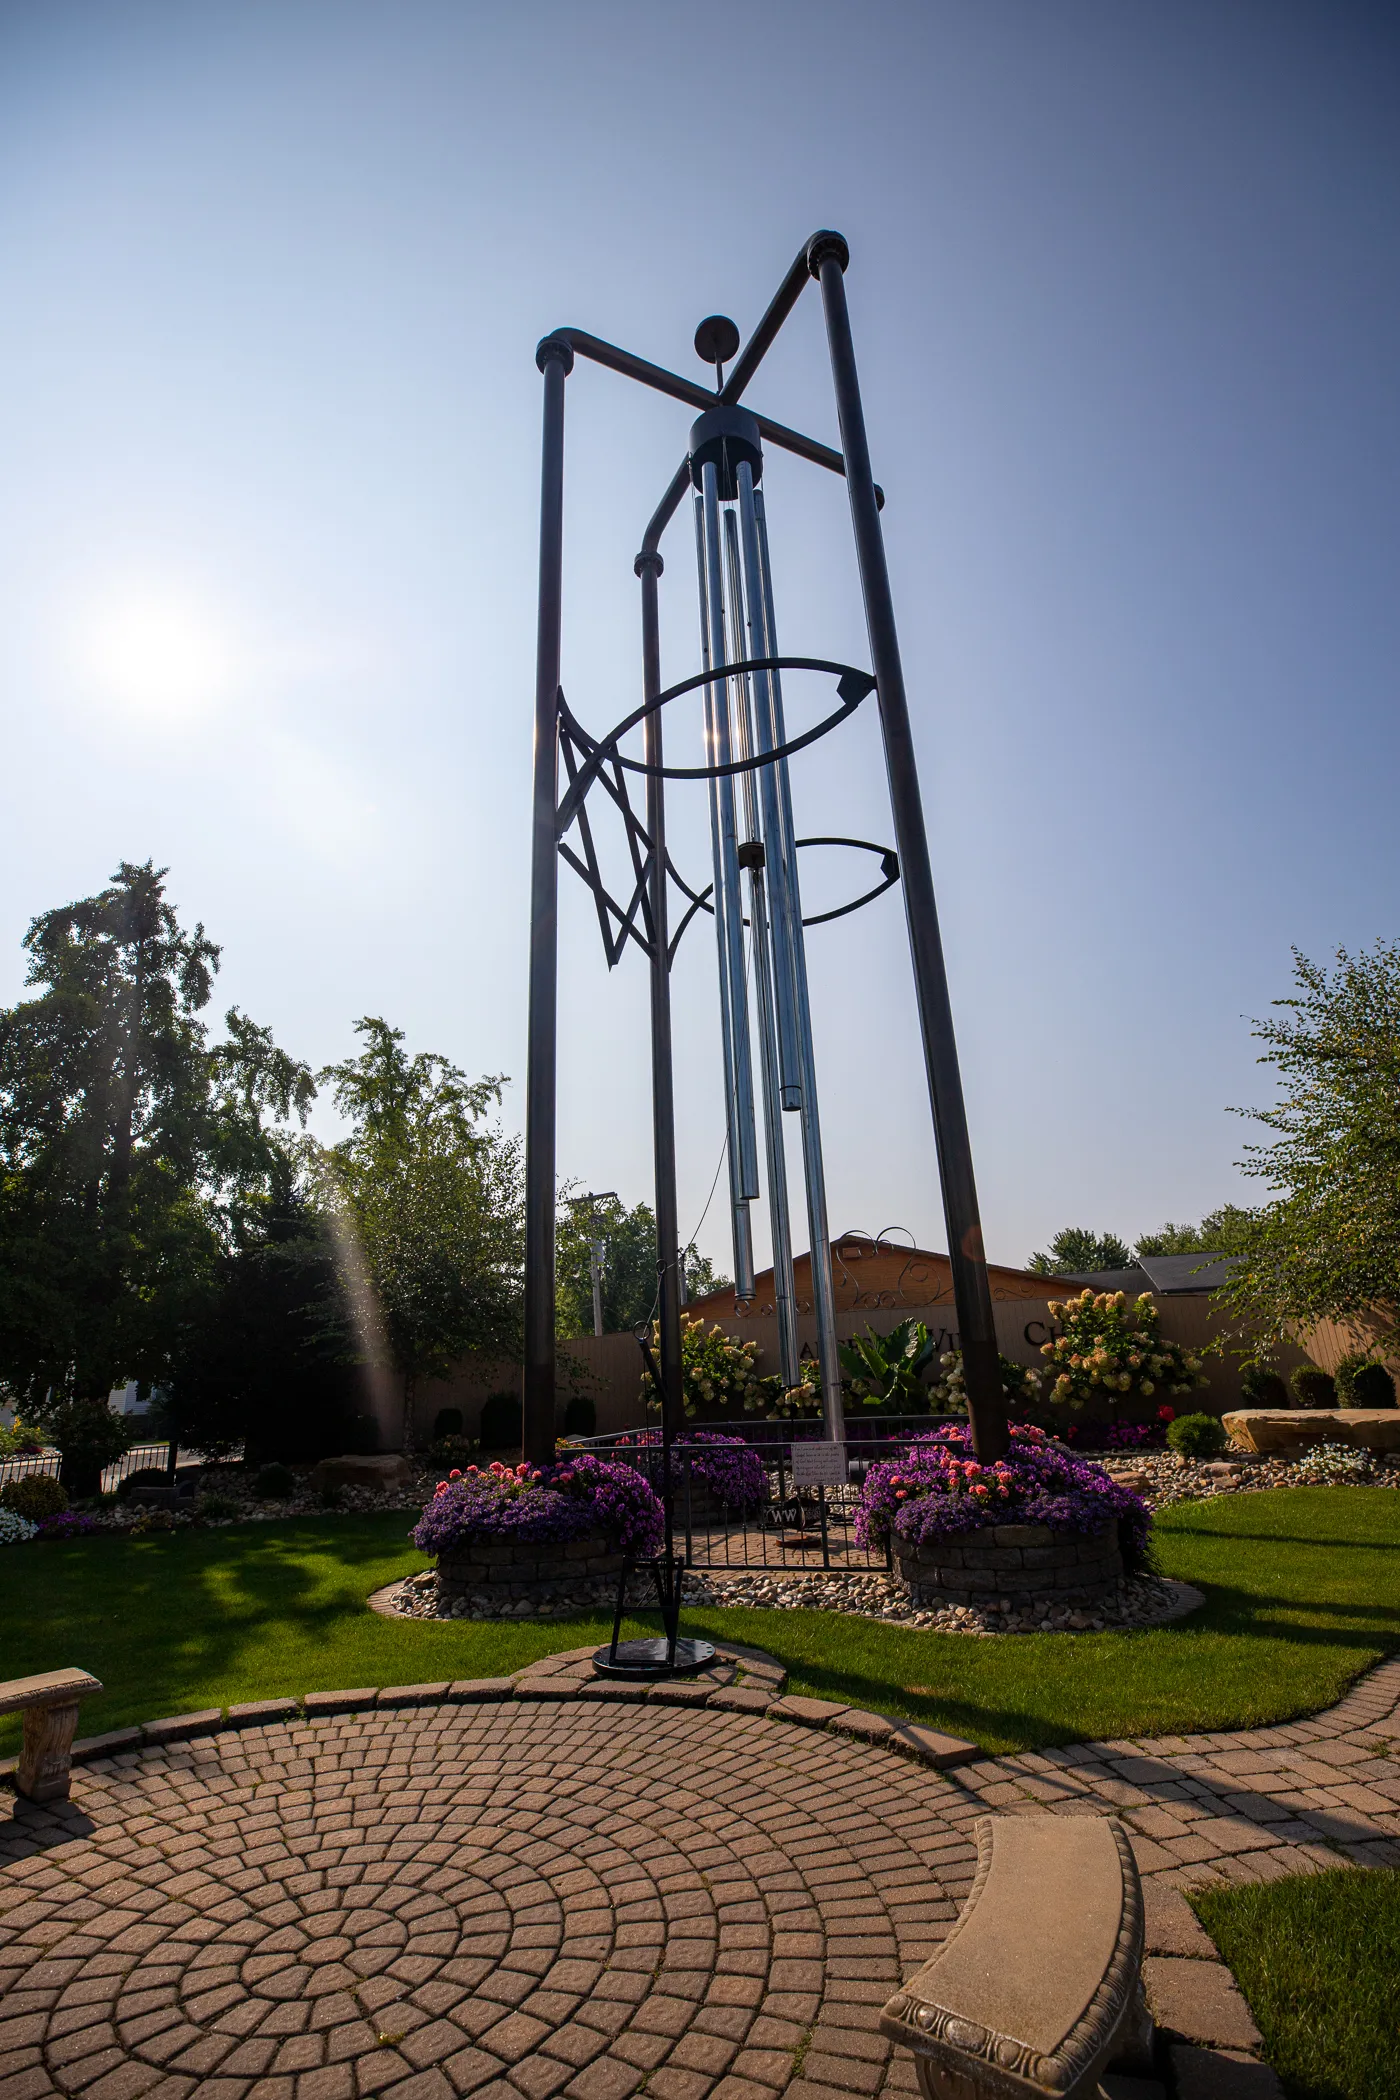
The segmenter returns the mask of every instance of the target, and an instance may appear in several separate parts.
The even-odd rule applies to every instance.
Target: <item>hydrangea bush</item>
[[[749,1508],[766,1501],[768,1494],[767,1470],[759,1454],[740,1436],[698,1429],[684,1432],[673,1444],[673,1452],[686,1454],[691,1480],[708,1488],[722,1504],[736,1508]],[[659,1450],[662,1441],[659,1429],[650,1429],[619,1439],[613,1449],[622,1454],[630,1449]],[[685,1461],[675,1466],[675,1483],[678,1493],[683,1489]],[[659,1479],[659,1470],[653,1463],[650,1477]]]
[[[1179,1344],[1161,1337],[1159,1312],[1149,1293],[1130,1300],[1123,1291],[1097,1293],[1089,1289],[1063,1303],[1051,1302],[1048,1312],[1059,1323],[1061,1332],[1041,1348],[1048,1362],[1048,1400],[1076,1411],[1096,1397],[1119,1406],[1125,1397],[1146,1400],[1184,1395],[1204,1383],[1201,1357],[1188,1354]]]
[[[38,1526],[11,1509],[0,1507],[0,1547],[31,1541],[36,1535]]]
[[[686,1414],[691,1417],[706,1409],[736,1401],[751,1409],[764,1404],[763,1382],[754,1367],[759,1345],[756,1341],[738,1342],[727,1336],[717,1323],[707,1328],[702,1319],[683,1316],[681,1325],[683,1401]],[[660,1405],[649,1371],[644,1372],[642,1390],[649,1405]],[[660,1349],[659,1327],[653,1327],[653,1349]]]
[[[1040,1398],[1042,1378],[1038,1370],[1021,1364],[1001,1353],[999,1357],[1002,1391],[1010,1411],[1024,1416],[1032,1411]],[[961,1349],[943,1353],[938,1360],[938,1376],[929,1391],[935,1411],[967,1415],[967,1405]]]
[[[1034,1425],[1012,1425],[1010,1447],[1004,1457],[986,1466],[976,1459],[968,1430],[952,1426],[915,1438],[903,1458],[876,1463],[868,1473],[856,1507],[855,1534],[859,1545],[874,1549],[899,1540],[913,1545],[1001,1524],[1033,1524],[1061,1527],[1096,1536],[1116,1524],[1126,1566],[1139,1566],[1145,1557],[1151,1515],[1141,1498],[1113,1481],[1102,1467],[1067,1453]]]
[[[439,1482],[411,1536],[422,1551],[443,1555],[474,1544],[564,1543],[601,1530],[623,1551],[643,1557],[659,1552],[665,1523],[661,1502],[641,1473],[631,1466],[582,1453],[543,1469],[525,1462],[511,1469],[497,1461],[485,1468],[470,1467]]]

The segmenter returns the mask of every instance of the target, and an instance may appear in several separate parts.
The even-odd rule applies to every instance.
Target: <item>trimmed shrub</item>
[[[569,1399],[565,1409],[563,1428],[566,1435],[590,1436],[596,1433],[597,1413],[595,1400],[587,1394],[574,1394]]]
[[[1336,1406],[1336,1387],[1332,1376],[1316,1365],[1309,1363],[1297,1367],[1292,1374],[1291,1383],[1297,1404],[1309,1409],[1328,1409]]]
[[[1168,1428],[1167,1437],[1169,1446],[1185,1458],[1210,1459],[1220,1456],[1228,1447],[1228,1437],[1221,1420],[1201,1412],[1178,1417]]]
[[[49,1474],[33,1474],[8,1482],[0,1492],[0,1505],[35,1524],[68,1509],[68,1498],[59,1480]]]
[[[1335,1376],[1337,1404],[1342,1407],[1369,1408],[1395,1406],[1395,1390],[1393,1378],[1384,1364],[1357,1353],[1346,1357],[1339,1363]]]
[[[1240,1380],[1241,1397],[1247,1406],[1268,1409],[1286,1408],[1290,1403],[1287,1385],[1279,1373],[1263,1363],[1253,1362],[1244,1367]]]
[[[196,1502],[194,1514],[204,1521],[214,1521],[234,1518],[239,1515],[242,1506],[236,1497],[216,1491],[209,1491],[202,1494]]]
[[[502,1390],[489,1396],[482,1406],[479,1427],[479,1439],[482,1450],[496,1452],[521,1449],[523,1429],[522,1401],[517,1393]]]
[[[255,1496],[262,1500],[286,1500],[296,1495],[299,1485],[296,1477],[288,1467],[278,1462],[272,1462],[262,1467],[255,1476],[253,1487]]]
[[[433,1434],[434,1444],[449,1438],[461,1437],[463,1430],[463,1414],[461,1409],[448,1407],[439,1410],[434,1419]]]

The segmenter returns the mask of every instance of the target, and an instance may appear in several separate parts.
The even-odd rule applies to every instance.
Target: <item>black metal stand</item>
[[[662,1500],[664,1512],[664,1545],[660,1556],[626,1558],[619,1577],[611,1643],[595,1652],[594,1669],[599,1676],[632,1679],[658,1679],[694,1675],[714,1661],[717,1649],[708,1641],[678,1636],[685,1559],[678,1563],[674,1551],[673,1419],[656,1359],[644,1332],[635,1337],[661,1403],[662,1453]],[[664,1636],[620,1643],[620,1632],[626,1604],[626,1587],[629,1576],[643,1567],[653,1572]]]
[[[683,1568],[669,1548],[661,1556],[635,1560],[629,1557],[620,1576],[610,1645],[595,1651],[594,1670],[601,1677],[635,1680],[693,1676],[711,1664],[717,1655],[714,1645],[702,1639],[678,1636]],[[645,1568],[654,1576],[664,1635],[621,1643],[620,1633],[625,1607],[625,1593],[628,1576]]]

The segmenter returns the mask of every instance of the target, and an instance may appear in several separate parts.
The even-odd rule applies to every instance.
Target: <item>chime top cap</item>
[[[740,461],[748,461],[755,484],[761,479],[762,454],[759,424],[753,415],[739,407],[724,405],[705,411],[693,424],[690,435],[690,467],[692,484],[697,490],[702,487],[701,470],[706,463],[713,463],[717,469],[718,492],[721,500],[732,500],[738,495],[737,470]]]

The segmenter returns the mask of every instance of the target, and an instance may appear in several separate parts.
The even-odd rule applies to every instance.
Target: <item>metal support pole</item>
[[[595,1239],[590,1245],[590,1258],[592,1293],[593,1328],[595,1337],[601,1337],[603,1333],[602,1301],[601,1297],[605,1254],[605,1241]]]
[[[941,1177],[951,1269],[973,1443],[979,1458],[987,1462],[1004,1454],[1009,1441],[985,1253],[910,720],[843,281],[850,250],[839,233],[816,233],[808,247],[808,265],[821,287],[856,549],[883,734],[896,843],[902,876],[912,964]]]
[[[558,698],[561,658],[563,479],[565,380],[573,364],[572,348],[559,338],[544,338],[535,355],[544,380],[539,584],[532,827],[532,865],[526,1106],[526,1258],[524,1314],[523,1455],[536,1465],[552,1463],[555,1449],[555,1256],[557,1004],[557,837]]]
[[[683,1401],[680,1308],[685,1298],[678,1240],[673,1067],[668,947],[668,915],[664,783],[656,772],[647,779],[647,828],[651,840],[650,905],[653,948],[650,972],[655,1200],[658,1247],[660,1399],[663,1429],[673,1438],[683,1424]],[[641,581],[644,695],[651,700],[661,689],[658,584],[663,565],[659,552],[645,547],[634,565]],[[647,764],[658,768],[663,762],[662,720],[659,709],[646,717],[643,745]]]

